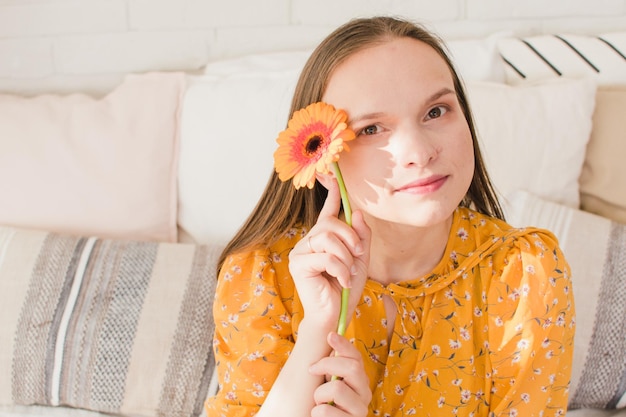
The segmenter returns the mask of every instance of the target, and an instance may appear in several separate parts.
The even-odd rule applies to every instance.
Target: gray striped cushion
[[[149,416],[192,416],[201,413],[213,370],[212,343],[213,322],[211,310],[216,279],[214,269],[220,247],[184,244],[122,241],[68,236],[45,232],[0,228],[0,375],[0,404],[25,404],[62,405],[104,412]]]
[[[505,74],[506,82],[513,85],[531,81],[562,76],[571,77],[590,76],[596,79],[599,85],[626,84],[626,32],[615,32],[593,36],[561,34],[532,36],[523,38],[503,38],[498,43],[498,49],[505,63]]]

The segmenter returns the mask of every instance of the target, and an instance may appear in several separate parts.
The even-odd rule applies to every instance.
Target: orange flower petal
[[[280,133],[276,140],[279,146],[274,153],[275,168],[281,181],[286,181],[292,178],[296,189],[305,186],[313,188],[316,172],[327,174],[331,169],[330,165],[339,159],[339,153],[350,148],[344,143],[355,138],[354,132],[347,127],[347,115],[345,111],[336,109],[331,105],[321,102],[317,102],[295,112],[289,121],[286,129]]]

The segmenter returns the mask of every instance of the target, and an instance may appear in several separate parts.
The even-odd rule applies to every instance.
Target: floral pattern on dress
[[[368,281],[345,336],[362,352],[373,395],[369,415],[374,416],[525,416],[564,416],[566,409],[572,360],[575,317],[569,267],[553,234],[541,229],[514,229],[505,223],[460,207],[455,213],[448,246],[441,261],[430,274],[410,281],[385,286],[372,280]],[[217,324],[214,345],[220,388],[218,394],[206,401],[208,416],[253,416],[257,411],[293,347],[303,312],[287,267],[289,251],[307,231],[293,228],[271,248],[230,256],[221,270],[213,313]],[[392,299],[398,314],[391,322],[385,315],[384,298]],[[393,326],[392,335],[388,340],[388,326]]]

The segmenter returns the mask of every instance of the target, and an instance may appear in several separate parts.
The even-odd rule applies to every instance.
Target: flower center
[[[310,155],[316,153],[319,149],[322,143],[322,137],[318,135],[313,135],[315,136],[310,137],[307,142],[305,146],[306,153]]]

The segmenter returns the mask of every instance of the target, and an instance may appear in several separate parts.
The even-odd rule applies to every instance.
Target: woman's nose
[[[396,157],[399,164],[403,166],[409,166],[413,165],[421,167],[428,165],[432,161],[437,158],[439,152],[439,148],[437,143],[430,132],[419,128],[419,126],[408,126],[397,132],[395,144]]]

